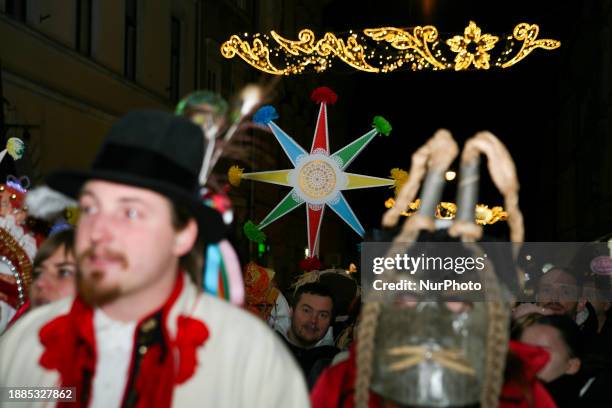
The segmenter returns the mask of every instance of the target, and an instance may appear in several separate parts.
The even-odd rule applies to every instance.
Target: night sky
[[[515,160],[521,185],[521,206],[525,216],[527,239],[538,240],[544,235],[538,229],[538,217],[546,200],[540,193],[540,172],[551,160],[550,140],[556,130],[559,107],[559,87],[564,67],[564,52],[573,37],[572,17],[580,8],[567,1],[533,1],[472,1],[370,2],[365,3],[333,1],[323,10],[323,27],[316,30],[339,32],[368,27],[394,26],[399,27],[434,24],[444,39],[449,33],[460,34],[471,19],[482,28],[483,33],[508,34],[520,21],[540,24],[540,38],[561,39],[562,48],[554,51],[537,50],[511,69],[473,72],[396,72],[389,74],[374,74],[336,67],[333,73],[326,72],[316,78],[317,84],[332,86],[340,96],[336,106],[348,115],[334,115],[335,106],[330,109],[329,118],[332,152],[367,131],[372,116],[383,115],[394,127],[390,138],[376,138],[346,171],[385,177],[393,166],[409,170],[411,153],[421,145],[439,128],[448,128],[460,146],[478,130],[490,130],[505,143]],[[364,226],[379,226],[385,199],[392,196],[392,191],[380,188],[345,192],[347,197]],[[503,200],[486,173],[483,159],[480,202],[490,206],[503,205]],[[333,136],[333,130],[342,121],[348,121],[346,140],[340,135]],[[508,232],[504,225],[489,227],[487,231],[502,238]],[[444,193],[444,201],[454,201],[456,180]],[[358,243],[357,237],[347,233],[348,240]],[[430,13],[426,12],[425,3],[430,3]],[[457,170],[458,160],[452,167]]]

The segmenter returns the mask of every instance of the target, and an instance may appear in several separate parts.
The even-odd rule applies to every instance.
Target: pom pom
[[[277,112],[274,107],[270,105],[266,105],[261,108],[255,113],[253,117],[253,121],[258,124],[265,125],[279,117]]]
[[[228,111],[228,105],[224,98],[213,92],[206,90],[199,90],[189,94],[178,103],[175,110],[175,115],[183,115],[190,116],[199,106],[200,108],[204,105],[211,107],[214,114],[223,115]]]
[[[372,124],[374,128],[376,128],[377,132],[386,136],[390,136],[389,135],[392,129],[392,127],[388,121],[384,118],[381,116],[375,116]]]
[[[395,180],[395,182],[393,186],[395,189],[395,195],[397,196],[403,185],[407,182],[409,177],[409,173],[402,169],[398,168],[393,168],[390,172],[390,177]]]
[[[6,147],[8,154],[15,160],[21,159],[25,151],[25,146],[24,142],[20,139],[15,137],[12,137],[8,139]]]
[[[78,208],[76,207],[69,207],[65,209],[64,214],[66,219],[71,225],[76,226],[77,223],[79,218],[80,213]]]
[[[254,242],[261,243],[265,242],[267,236],[250,220],[245,223],[243,227],[243,231],[248,239]]]
[[[322,264],[320,260],[315,256],[311,257],[309,257],[302,260],[301,260],[299,265],[301,269],[307,272],[315,270],[321,270],[322,268]]]
[[[325,103],[329,105],[332,105],[336,103],[338,96],[334,91],[327,87],[317,87],[311,94],[311,98],[314,102],[319,103]]]
[[[235,187],[239,187],[241,182],[241,179],[243,172],[244,169],[236,165],[232,166],[231,166],[228,172],[228,179],[230,184]]]

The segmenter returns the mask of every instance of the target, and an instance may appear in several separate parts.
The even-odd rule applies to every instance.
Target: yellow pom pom
[[[391,178],[395,180],[394,186],[395,188],[395,195],[397,196],[403,185],[407,182],[409,177],[409,173],[402,169],[398,168],[393,168],[390,173]]]
[[[15,137],[12,137],[8,139],[6,147],[8,154],[15,160],[21,159],[23,156],[25,150],[25,146],[24,142],[20,139]]]
[[[77,207],[67,207],[65,210],[65,216],[68,223],[74,226],[77,224],[79,216],[79,211]]]
[[[239,187],[240,185],[241,179],[243,172],[244,169],[236,165],[232,166],[231,166],[228,172],[228,178],[231,185],[235,187]]]

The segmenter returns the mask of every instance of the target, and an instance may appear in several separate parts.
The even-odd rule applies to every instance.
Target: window
[[[137,33],[137,0],[126,0],[125,36],[124,74],[127,79],[135,80],[136,75],[136,55]]]
[[[6,0],[5,5],[5,13],[14,19],[26,23],[27,13],[27,0]]]
[[[178,101],[180,94],[180,68],[181,34],[181,21],[175,17],[171,17],[171,39],[170,62],[170,99],[174,102]]]
[[[92,0],[77,0],[76,7],[76,50],[87,56],[91,56],[92,10]]]

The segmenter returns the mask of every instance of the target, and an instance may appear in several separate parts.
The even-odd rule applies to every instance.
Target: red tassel
[[[317,103],[325,103],[329,105],[332,105],[336,103],[338,96],[334,91],[327,87],[318,87],[312,92],[311,97],[312,100]]]
[[[320,260],[315,256],[311,257],[309,257],[302,260],[301,260],[299,265],[301,269],[307,272],[314,270],[321,270],[322,268],[322,264]]]
[[[44,349],[38,363],[49,370],[57,370],[60,376],[61,386],[66,387],[76,387],[77,404],[69,402],[58,402],[57,408],[87,406],[89,401],[82,398],[83,387],[89,389],[91,384],[84,384],[84,372],[94,374],[96,363],[96,355],[93,322],[93,311],[77,298],[72,307],[70,314],[59,316],[43,326],[39,332],[39,337]]]
[[[185,316],[179,316],[178,321],[178,329],[177,333],[176,344],[179,350],[179,356],[180,360],[178,372],[175,379],[176,384],[180,384],[184,382],[192,376],[198,363],[197,358],[197,349],[205,343],[209,336],[209,332],[207,326],[201,321]]]

